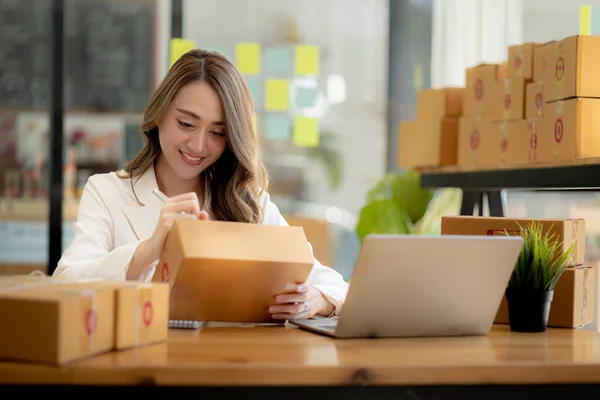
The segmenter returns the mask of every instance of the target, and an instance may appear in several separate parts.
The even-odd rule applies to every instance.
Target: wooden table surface
[[[170,330],[168,342],[119,352],[108,353],[61,367],[21,363],[0,363],[0,383],[7,383],[133,385],[145,384],[186,386],[191,385],[225,386],[236,385],[415,385],[557,383],[600,383],[600,335],[592,331],[557,329],[538,334],[511,333],[507,326],[495,326],[489,335],[480,337],[383,339],[335,339],[307,332],[288,325],[251,327],[206,327],[198,331]]]

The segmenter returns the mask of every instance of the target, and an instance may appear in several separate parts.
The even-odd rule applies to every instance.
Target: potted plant
[[[524,241],[523,246],[510,279],[506,292],[506,298],[508,305],[509,318],[511,330],[518,332],[544,332],[547,327],[549,314],[555,286],[566,268],[573,252],[573,247],[564,249],[554,234],[550,234],[551,229],[544,233],[541,223],[535,221],[525,227],[520,227],[520,234]]]

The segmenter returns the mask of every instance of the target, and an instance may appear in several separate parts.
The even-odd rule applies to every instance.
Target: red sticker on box
[[[530,148],[533,150],[535,150],[537,146],[537,136],[536,134],[532,134],[530,138]]]
[[[564,59],[561,57],[559,57],[556,64],[556,72],[555,70],[556,77],[558,81],[561,81],[564,75],[564,68],[565,70],[564,63]]]
[[[480,142],[480,136],[478,131],[476,130],[475,130],[471,133],[470,140],[470,145],[472,150],[476,150],[479,146]]]
[[[511,105],[511,95],[509,94],[508,93],[505,97],[504,105],[506,110],[509,110]]]
[[[474,92],[476,100],[480,101],[483,97],[484,93],[484,86],[483,81],[479,78],[478,78],[475,83],[475,92]]]
[[[97,313],[92,309],[91,309],[86,313],[84,322],[85,326],[86,333],[91,336],[92,335],[93,335],[96,330],[97,326]]]
[[[149,326],[151,324],[153,317],[153,306],[151,302],[147,300],[144,304],[142,312],[142,319],[145,326]]]
[[[556,143],[560,143],[563,137],[564,126],[561,118],[557,118],[554,129],[554,136]]]

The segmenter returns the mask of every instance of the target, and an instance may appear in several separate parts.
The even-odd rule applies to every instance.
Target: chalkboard
[[[140,112],[144,110],[152,89],[155,58],[155,0],[67,0],[65,8],[65,57],[64,61],[65,81],[65,105],[67,109],[106,112]],[[48,108],[49,69],[51,44],[50,0],[0,0],[0,107],[23,108]]]
[[[44,109],[49,107],[49,69],[51,45],[50,27],[51,15],[51,0],[0,0],[0,107]]]

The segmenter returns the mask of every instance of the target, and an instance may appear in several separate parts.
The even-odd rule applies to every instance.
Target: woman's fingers
[[[165,203],[162,209],[164,213],[183,213],[192,214],[196,216],[200,215],[200,207],[199,202],[196,198],[191,200],[185,200],[177,202],[173,202]]]

